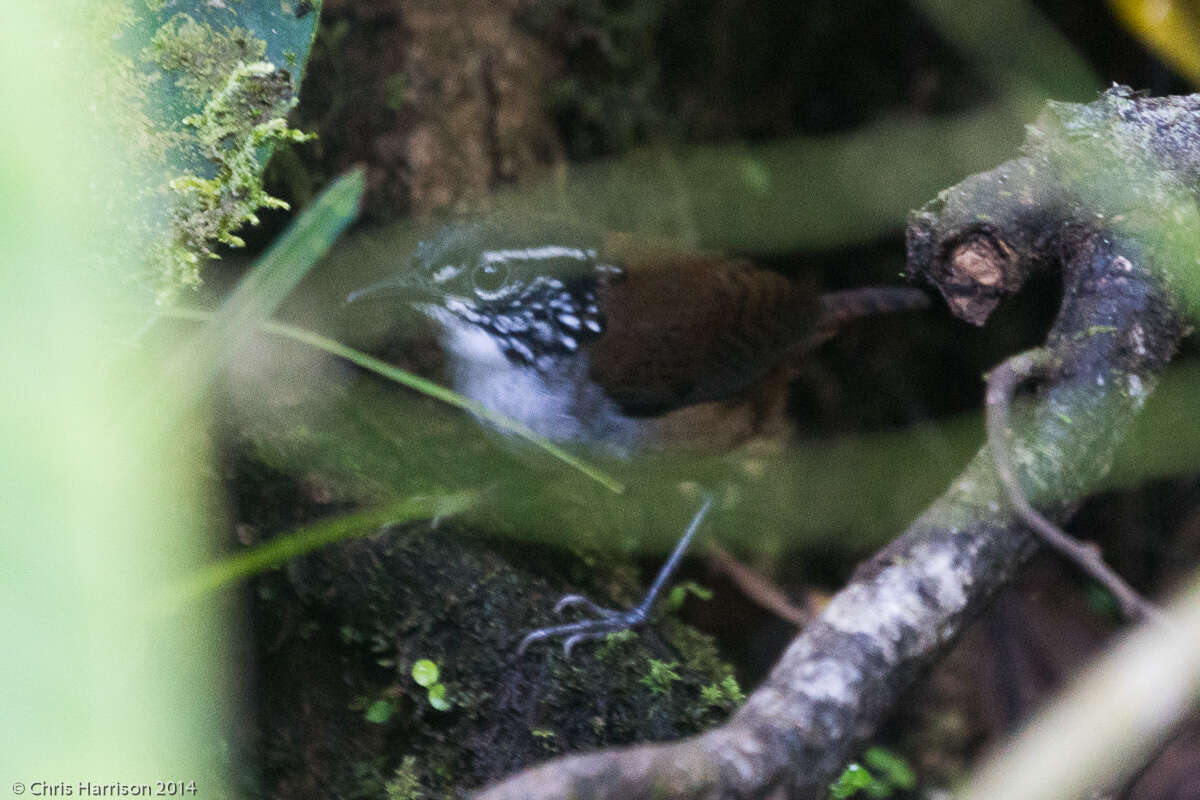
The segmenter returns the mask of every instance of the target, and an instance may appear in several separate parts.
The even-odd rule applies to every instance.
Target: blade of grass
[[[357,215],[365,183],[364,170],[355,168],[332,183],[309,207],[304,210],[254,266],[211,319],[211,323],[190,342],[177,362],[184,365],[183,397],[199,397],[237,349],[238,340],[271,315],[282,301],[325,253]]]
[[[270,320],[257,321],[257,327],[267,333],[301,342],[344,359],[356,365],[449,405],[465,410],[525,440],[618,495],[625,491],[624,484],[539,435],[524,424],[435,383],[329,338],[304,329]],[[216,313],[176,307],[161,309],[157,312],[162,316],[193,321],[208,322],[216,319]]]
[[[154,605],[154,610],[164,615],[173,614],[187,604],[233,583],[335,542],[376,532],[383,525],[402,523],[418,519],[433,518],[457,514],[471,507],[480,495],[474,491],[463,491],[445,495],[407,498],[390,504],[321,521],[277,537],[263,544],[206,565],[183,579],[169,586]]]

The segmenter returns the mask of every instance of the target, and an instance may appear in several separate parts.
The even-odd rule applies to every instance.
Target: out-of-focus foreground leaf
[[[968,4],[945,0],[919,0],[917,5],[945,37],[970,60],[972,66],[983,71],[991,84],[1011,102],[1029,104],[1031,117],[1045,99],[1090,101],[1104,85],[1069,42],[1035,6],[1026,0],[995,0],[982,4]]]
[[[146,596],[179,564],[197,561],[203,548],[204,516],[210,501],[204,476],[205,444],[191,419],[167,437],[153,436],[129,411],[150,384],[146,374],[112,368],[132,332],[127,309],[143,263],[130,257],[130,238],[159,221],[154,205],[130,202],[121,182],[148,169],[125,132],[119,98],[108,89],[111,40],[97,36],[102,3],[13,4],[0,32],[0,175],[0,237],[5,243],[5,265],[0,274],[0,367],[6,386],[0,419],[0,502],[4,554],[0,576],[0,682],[5,700],[0,766],[5,788],[30,794],[83,794],[79,783],[138,786],[136,793],[152,794],[156,780],[195,781],[197,796],[225,797],[219,764],[225,710],[220,667],[222,618],[210,608],[160,626],[144,615]]]
[[[1195,0],[1109,0],[1109,4],[1123,21],[1126,27],[1154,50],[1176,70],[1189,79],[1195,87],[1200,88],[1200,3]]]

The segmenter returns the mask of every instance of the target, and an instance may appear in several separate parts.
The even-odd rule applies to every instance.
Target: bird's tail
[[[823,294],[820,298],[820,312],[818,329],[829,337],[845,324],[864,317],[897,312],[922,310],[930,307],[931,301],[928,295],[920,289],[900,287],[867,287]]]

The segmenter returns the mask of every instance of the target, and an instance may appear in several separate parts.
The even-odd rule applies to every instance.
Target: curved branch
[[[946,492],[897,540],[860,567],[815,622],[799,635],[763,684],[725,726],[685,741],[566,757],[533,768],[478,793],[478,800],[706,798],[820,797],[842,766],[869,738],[917,676],[946,652],[967,623],[1035,550],[1037,542],[1009,505],[990,453],[985,447]],[[1098,177],[1073,168],[1109,142],[1101,136],[1080,136],[1080,124],[1059,138],[1035,132],[1027,156],[953,187],[911,220],[909,232],[910,271],[935,283],[959,315],[981,324],[1003,295],[1016,291],[1032,271],[1054,262],[1062,266],[1065,299],[1045,345],[1061,368],[1039,390],[1036,404],[1014,422],[1011,455],[1028,499],[1051,518],[1060,517],[1095,486],[1185,329],[1161,276],[1168,255],[1134,229],[1123,231],[1096,227],[1121,211],[1111,186],[1077,185]],[[1137,99],[1115,89],[1095,104],[1075,108],[1081,121],[1115,138],[1163,123],[1163,102]],[[1200,126],[1200,96],[1180,99],[1182,125]],[[1078,204],[1091,187],[1100,192],[1104,216]],[[1200,158],[1171,160],[1151,154],[1168,167],[1200,163]],[[1145,120],[1134,113],[1139,102],[1147,106]],[[1071,109],[1055,106],[1061,118]]]

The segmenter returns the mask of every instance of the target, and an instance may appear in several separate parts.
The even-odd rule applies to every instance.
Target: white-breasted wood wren
[[[550,440],[592,446],[623,455],[677,444],[726,449],[768,429],[783,410],[788,365],[833,335],[840,324],[866,315],[928,307],[928,296],[913,288],[877,287],[816,295],[810,287],[745,260],[633,246],[625,236],[592,243],[578,233],[529,232],[485,222],[451,224],[420,246],[398,275],[351,294],[349,301],[387,297],[413,308],[432,321],[445,356],[448,380],[457,392],[521,422]]]
[[[924,292],[909,288],[869,288],[817,295],[807,286],[745,260],[634,245],[626,236],[589,240],[574,230],[563,233],[487,222],[452,223],[418,246],[410,262],[396,276],[351,294],[348,301],[388,297],[416,310],[432,322],[445,355],[448,380],[457,392],[521,422],[550,440],[593,447],[627,457],[640,449],[682,446],[727,449],[777,425],[784,414],[789,365],[832,335],[841,323],[870,314],[924,308],[930,304]],[[598,619],[534,631],[520,645],[552,636],[568,636],[566,646],[641,622],[671,569],[675,566],[709,506],[707,499],[645,600],[631,612],[610,611],[574,595],[559,604],[586,606]]]

